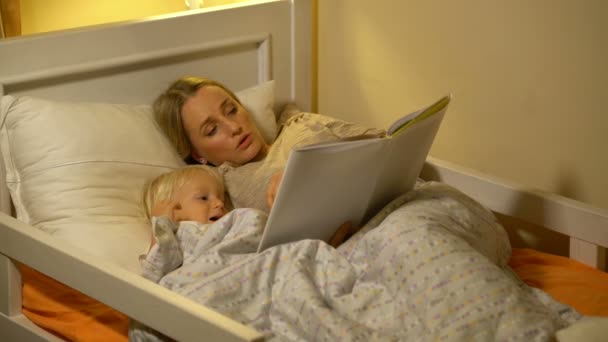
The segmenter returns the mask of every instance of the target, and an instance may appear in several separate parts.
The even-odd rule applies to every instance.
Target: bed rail
[[[429,156],[421,174],[422,179],[441,181],[452,185],[478,201],[495,212],[522,220],[533,224],[569,236],[569,257],[602,270],[606,270],[606,249],[608,245],[608,210],[596,207],[558,195],[537,190],[525,188],[518,184],[484,174],[444,161]]]
[[[253,329],[235,322],[224,316],[126,270],[109,263],[104,262],[70,245],[57,240],[45,233],[4,214],[0,214],[0,253],[10,259],[30,266],[51,277],[80,291],[169,336],[180,341],[199,341],[201,336],[213,341],[263,341],[263,335]],[[20,303],[3,301],[0,304],[12,314],[20,311]],[[7,291],[14,291],[17,284],[14,279],[0,279]],[[2,267],[15,267],[4,262]],[[165,318],[172,317],[171,321]]]

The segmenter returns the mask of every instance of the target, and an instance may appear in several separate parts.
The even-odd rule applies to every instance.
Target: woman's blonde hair
[[[195,95],[199,88],[210,86],[215,86],[221,88],[233,98],[237,103],[241,104],[238,98],[232,91],[222,84],[210,79],[190,76],[181,78],[173,82],[155,101],[153,105],[154,118],[171,142],[175,147],[182,158],[188,157],[191,153],[192,147],[184,127],[181,114],[182,108],[187,99]]]
[[[221,175],[212,167],[204,165],[190,165],[160,175],[148,183],[144,188],[142,201],[146,216],[150,221],[152,208],[160,201],[167,201],[172,199],[175,191],[181,187],[196,173],[203,172],[212,176],[216,180],[220,187],[220,191],[224,193],[224,185]]]

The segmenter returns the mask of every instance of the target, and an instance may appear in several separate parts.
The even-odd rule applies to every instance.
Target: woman
[[[247,109],[243,107],[233,92],[223,85],[213,80],[195,77],[185,77],[174,82],[154,103],[154,111],[156,120],[179,152],[190,163],[211,164],[217,166],[224,179],[227,191],[234,207],[251,207],[266,211],[272,205],[289,152],[293,148],[323,141],[331,141],[359,135],[384,135],[382,130],[370,129],[317,114],[302,113],[292,110],[285,111],[281,116],[278,138],[270,145],[266,144]]]

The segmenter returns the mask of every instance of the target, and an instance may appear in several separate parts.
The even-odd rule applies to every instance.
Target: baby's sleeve
[[[140,256],[140,261],[142,268],[142,275],[146,278],[154,282],[158,283],[163,276],[179,267],[183,262],[183,257],[181,249],[176,238],[175,232],[177,229],[177,224],[167,217],[152,217],[152,233],[157,242],[150,250],[147,255]]]

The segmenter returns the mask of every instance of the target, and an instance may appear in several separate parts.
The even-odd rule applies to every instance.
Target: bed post
[[[21,313],[21,279],[20,274],[15,265],[9,258],[4,255],[0,254],[0,313],[10,317]],[[6,174],[3,160],[0,157],[0,177],[3,181],[0,185],[0,212],[9,215],[11,214],[11,202],[9,192],[5,182]],[[0,83],[0,97],[4,95],[4,86]]]
[[[570,258],[581,262],[590,266],[601,270],[606,271],[606,249],[602,247],[574,237],[570,237],[569,248],[569,252]]]
[[[21,278],[18,270],[13,261],[4,255],[0,255],[0,313],[1,313],[9,317],[16,315],[21,314]]]
[[[0,211],[11,216],[13,208],[11,200],[9,191],[6,184],[6,171],[3,158],[0,158],[0,178],[2,181],[0,184]],[[4,84],[0,83],[0,98],[5,95]],[[2,129],[4,123],[0,117],[0,129]]]
[[[312,91],[313,87],[312,82],[312,64],[313,60],[312,51],[312,26],[313,22],[312,11],[312,0],[291,0],[291,36],[291,98],[302,111],[312,111]]]

